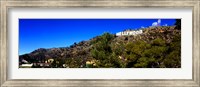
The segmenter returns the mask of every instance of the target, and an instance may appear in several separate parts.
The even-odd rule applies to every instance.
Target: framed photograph
[[[19,86],[56,86],[110,86],[179,86],[200,87],[199,50],[200,50],[199,39],[199,15],[200,0],[164,0],[160,1],[156,0],[146,0],[142,1],[136,0],[113,0],[115,1],[107,0],[78,0],[74,1],[70,0],[34,0],[30,1],[18,0],[1,0],[0,3],[1,10],[0,17],[0,43],[1,41],[0,48],[0,73],[0,84],[2,87]]]

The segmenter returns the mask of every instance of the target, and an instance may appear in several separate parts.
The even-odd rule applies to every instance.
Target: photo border
[[[0,86],[54,86],[183,86],[200,87],[200,72],[200,66],[199,53],[200,48],[199,43],[200,39],[199,32],[199,21],[200,1],[198,0],[144,0],[92,0],[58,0],[6,0],[0,0],[0,74]],[[178,79],[180,80],[166,79],[168,80],[158,79],[154,80],[154,79],[149,80],[145,79],[141,80],[133,80],[129,79],[123,80],[119,79],[117,80],[107,79],[103,80],[97,79],[88,80],[90,79],[75,80],[77,79],[71,80],[57,80],[59,79],[51,80],[48,79],[44,80],[40,79],[34,80],[29,79],[27,80],[22,79],[18,80],[10,79],[7,78],[8,72],[8,56],[9,58],[8,51],[8,26],[8,9],[13,8],[89,8],[87,7],[98,8],[142,8],[140,7],[149,8],[155,7],[158,8],[192,8],[193,23],[192,34],[193,32],[192,41],[192,51],[193,51],[192,55],[193,59],[192,80]]]

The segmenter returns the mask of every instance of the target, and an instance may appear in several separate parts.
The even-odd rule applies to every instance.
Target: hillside
[[[134,36],[116,36],[112,34],[106,33],[99,36],[93,38],[87,41],[83,41],[78,43],[75,43],[69,47],[55,48],[47,49],[41,48],[34,51],[28,54],[20,55],[18,60],[20,61],[19,65],[26,63],[34,63],[34,67],[58,67],[62,68],[64,67],[75,68],[82,67],[107,68],[105,67],[112,68],[128,68],[132,67],[137,68],[181,68],[181,29],[175,26],[160,26],[158,27],[152,27],[143,29],[144,33]]]

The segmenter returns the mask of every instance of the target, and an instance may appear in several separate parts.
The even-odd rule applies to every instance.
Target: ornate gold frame
[[[182,87],[183,86],[200,87],[200,58],[199,54],[200,46],[199,42],[200,40],[199,32],[199,27],[200,21],[199,23],[200,1],[198,0],[0,0],[0,86],[21,86],[19,87],[26,86],[60,86],[146,86],[178,86]],[[88,80],[84,79],[80,80],[47,80],[49,79],[43,80],[40,79],[36,80],[27,80],[19,79],[21,80],[8,79],[8,70],[7,66],[8,58],[8,32],[7,28],[8,22],[8,9],[11,8],[20,8],[57,8],[78,7],[82,7],[80,8],[89,7],[108,8],[113,7],[134,8],[141,7],[145,7],[149,8],[153,7],[160,8],[189,8],[187,7],[193,8],[193,38],[192,42],[193,46],[193,71],[192,76],[193,76],[192,80],[186,80],[182,79],[176,80],[171,79],[169,80],[161,80],[163,79],[157,80],[144,80],[146,79],[140,80],[132,80],[128,79],[124,80],[97,80],[99,79]]]

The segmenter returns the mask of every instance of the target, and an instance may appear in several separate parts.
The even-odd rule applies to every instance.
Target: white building
[[[23,64],[19,66],[22,68],[30,68],[34,65],[32,64]]]
[[[128,31],[124,31],[116,33],[116,36],[122,36],[135,35],[142,34],[143,32],[143,30],[126,30]]]
[[[153,22],[152,25],[153,26],[161,26],[161,19],[157,19],[159,20],[157,22]]]

